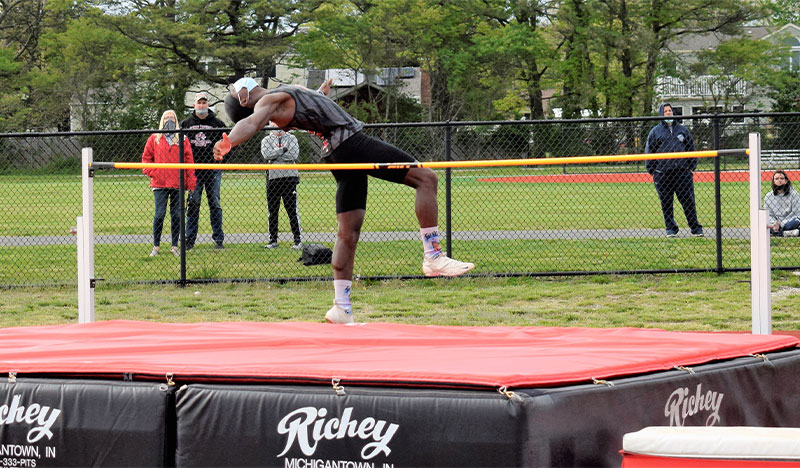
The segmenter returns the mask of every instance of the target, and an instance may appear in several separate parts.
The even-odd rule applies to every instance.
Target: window
[[[745,111],[744,107],[741,105],[736,105],[732,106],[732,112],[735,113],[744,113]],[[733,122],[737,122],[741,123],[744,122],[744,118],[740,117],[738,118],[733,119]]]
[[[723,111],[722,106],[692,106],[692,115],[705,114],[709,114],[722,113]]]

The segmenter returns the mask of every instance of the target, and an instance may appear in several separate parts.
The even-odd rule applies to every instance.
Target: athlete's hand
[[[226,133],[222,133],[222,139],[218,141],[214,146],[213,151],[215,161],[221,161],[227,153],[229,153],[232,147],[231,143]]]
[[[333,78],[328,78],[317,90],[326,96],[328,95],[333,82]]]

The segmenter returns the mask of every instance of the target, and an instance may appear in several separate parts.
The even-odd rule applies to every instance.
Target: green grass
[[[661,228],[663,222],[653,186],[647,183],[582,183],[578,184],[481,182],[480,178],[547,173],[538,169],[514,168],[508,169],[453,171],[454,228],[480,230],[503,229],[576,229],[576,222],[600,229],[613,229],[634,227]],[[0,177],[8,202],[3,232],[4,236],[43,236],[66,235],[81,212],[80,177],[68,175],[40,176],[15,175]],[[145,177],[128,170],[112,173],[98,173],[94,182],[95,234],[149,234],[151,230],[153,197]],[[229,232],[264,232],[266,228],[264,178],[262,173],[226,173],[223,177],[221,198],[225,217],[225,229]],[[406,187],[372,179],[365,230],[386,231],[415,229],[416,224],[413,209],[413,191]],[[328,173],[304,173],[299,188],[299,207],[305,231],[330,231],[335,228],[334,194],[335,182]],[[722,214],[725,227],[748,226],[748,183],[724,183],[722,187]],[[714,218],[714,183],[697,183],[698,217],[708,225]],[[440,173],[439,206],[444,211],[444,175]],[[208,220],[201,220],[201,232],[208,232]],[[682,213],[676,208],[678,220]]]
[[[749,273],[710,274],[702,273],[690,275],[605,275],[582,277],[469,278],[371,281],[355,281],[352,295],[357,320],[369,322],[396,322],[413,324],[602,327],[637,327],[676,330],[750,330],[751,324]],[[96,320],[124,319],[169,322],[236,321],[298,321],[321,322],[332,301],[332,287],[328,281],[285,283],[238,283],[195,285],[183,288],[172,285],[100,285],[96,290]],[[0,298],[0,327],[77,323],[77,299],[76,288],[54,288],[14,288],[2,291]],[[800,330],[800,316],[795,309],[800,296],[800,278],[786,272],[773,274],[773,329],[778,330]]]
[[[703,269],[715,269],[716,263],[714,239],[680,239],[644,238],[640,239],[584,240],[490,240],[454,242],[454,256],[476,262],[475,274],[484,275],[528,272],[605,271]],[[225,250],[214,250],[210,244],[202,244],[187,253],[187,279],[249,279],[330,277],[330,265],[304,266],[298,262],[299,253],[285,245],[277,250],[265,250],[262,244],[229,244]],[[76,252],[74,246],[38,246],[32,247],[0,248],[0,261],[6,266],[0,269],[0,284],[76,284]],[[167,281],[180,279],[180,263],[178,258],[168,254],[165,247],[158,257],[148,257],[150,246],[143,244],[122,244],[118,245],[97,245],[95,249],[95,276],[112,283],[139,281]],[[359,245],[356,256],[354,274],[362,276],[415,276],[421,274],[421,247],[418,241],[394,241],[390,242],[364,242]],[[723,245],[726,268],[748,268],[750,252],[748,240],[725,240]],[[790,245],[793,239],[775,239],[772,253],[774,265],[790,264],[797,254],[791,249],[777,248]],[[25,263],[13,263],[21,256]]]
[[[679,330],[747,330],[751,329],[749,275],[744,273],[704,274],[608,275],[565,277],[500,277],[370,281],[356,280],[352,293],[358,320],[422,324],[619,327],[627,326]],[[137,284],[131,282],[178,279],[179,260],[169,255],[148,258],[149,244],[96,245],[96,276],[107,279],[96,287],[96,320],[124,319],[175,322],[218,321],[320,321],[331,303],[332,291],[329,281],[201,284],[182,288],[169,284]],[[477,178],[562,172],[560,166],[542,170],[526,168],[453,171],[453,230],[493,231],[498,230],[663,228],[660,212],[652,184],[516,184],[476,182]],[[510,240],[501,238],[489,240],[454,239],[455,256],[477,262],[476,275],[514,272],[646,269],[714,268],[716,262],[713,239]],[[0,290],[0,327],[72,323],[77,322],[76,254],[74,245],[0,247],[0,284],[69,283],[58,287],[16,287]],[[0,175],[8,203],[3,236],[65,236],[81,210],[79,176],[61,175]],[[305,267],[297,262],[298,252],[285,248],[270,252],[255,244],[230,244],[223,252],[201,244],[187,254],[189,279],[329,277],[330,266]],[[152,196],[144,177],[125,172],[98,174],[95,185],[96,235],[151,234]],[[266,233],[263,174],[224,174],[222,198],[227,233]],[[365,231],[416,231],[412,190],[372,180]],[[359,244],[355,275],[419,275],[420,247],[418,240]],[[305,232],[335,232],[334,182],[328,173],[304,174],[300,187],[300,209]],[[777,330],[800,330],[800,316],[795,312],[800,293],[800,279],[788,273],[776,271],[773,275],[773,327]],[[723,226],[748,227],[748,191],[746,183],[722,184]],[[722,243],[726,268],[749,266],[749,240],[724,239]],[[696,184],[700,220],[710,229],[713,225],[713,184]],[[798,264],[793,239],[772,240],[772,265]],[[209,233],[206,206],[201,213],[201,233]],[[444,184],[442,176],[440,207],[444,208]],[[682,214],[676,204],[676,216],[682,226]]]
[[[468,232],[547,230],[664,229],[655,189],[648,183],[506,183],[478,181],[483,178],[562,172],[562,168],[495,168],[452,171],[452,230],[468,233],[453,239],[454,256],[477,262],[477,274],[578,271],[602,271],[716,268],[715,245],[712,239],[631,238],[603,240],[514,240],[510,239],[470,240]],[[123,244],[95,245],[95,275],[113,283],[136,281],[165,281],[179,279],[178,259],[168,255],[148,258],[154,200],[146,178],[136,171],[98,171],[94,183],[95,235],[138,236],[144,239]],[[0,176],[8,200],[3,236],[67,236],[81,210],[80,177],[73,175],[40,175],[21,174]],[[230,243],[225,251],[217,252],[201,243],[187,256],[187,279],[272,278],[317,277],[330,275],[328,267],[303,267],[296,262],[298,253],[284,248],[270,253],[254,240],[250,243]],[[75,284],[76,254],[74,245],[0,247],[0,285]],[[222,201],[225,231],[228,235],[266,233],[267,227],[263,173],[235,173],[223,174]],[[372,179],[364,232],[417,231],[413,189]],[[376,243],[361,242],[356,257],[356,274],[364,276],[419,275],[419,247],[418,241],[391,241]],[[335,182],[329,173],[303,173],[298,193],[303,231],[334,234],[336,227],[334,202]],[[749,227],[747,183],[724,183],[721,187],[723,227]],[[749,266],[749,244],[746,238],[723,240],[723,267],[741,268]],[[698,217],[710,233],[714,225],[714,184],[699,182],[696,186]],[[798,265],[795,250],[782,248],[794,242],[782,239],[774,241],[773,265]],[[445,229],[444,173],[440,171],[440,228]],[[210,233],[206,203],[201,209],[200,234]],[[281,212],[281,231],[289,230],[285,214]],[[676,219],[683,225],[683,215],[676,200]],[[631,168],[610,166],[607,171],[625,171]],[[168,216],[163,232],[170,232]]]

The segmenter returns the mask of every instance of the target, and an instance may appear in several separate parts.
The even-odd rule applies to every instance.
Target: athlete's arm
[[[333,78],[329,78],[329,79],[322,83],[322,84],[318,89],[317,91],[320,92],[326,96],[328,95],[333,82]]]
[[[234,126],[229,135],[223,134],[223,138],[214,145],[214,154],[215,160],[219,160],[234,147],[250,139],[270,122],[271,118],[285,101],[292,98],[286,93],[279,92],[262,96],[255,105],[253,114],[240,121]]]
[[[255,104],[253,114],[237,123],[229,134],[229,138],[233,147],[234,147],[248,140],[265,127],[266,127],[274,113],[285,100],[290,98],[288,94],[284,93],[275,93],[265,95]]]

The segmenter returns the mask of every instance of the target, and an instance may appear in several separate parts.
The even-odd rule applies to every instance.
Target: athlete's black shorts
[[[404,162],[416,162],[415,158],[396,147],[387,143],[359,132],[344,140],[325,160],[329,163],[381,163]],[[402,183],[409,169],[377,169],[373,170],[335,170],[331,171],[337,182],[336,209],[337,214],[359,209],[366,209],[366,205],[368,186],[368,175],[396,183]]]

